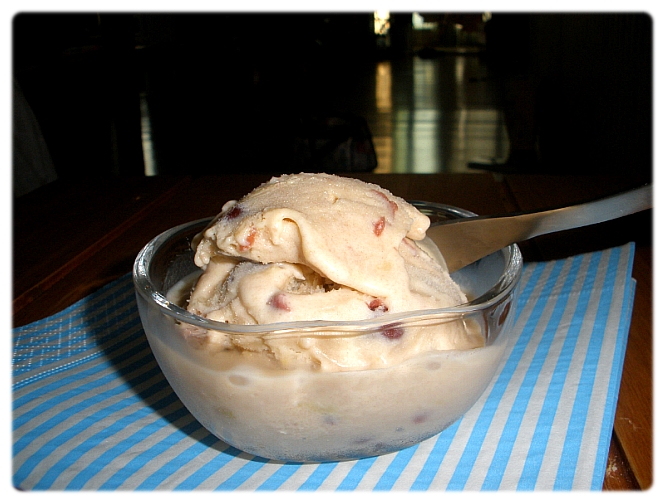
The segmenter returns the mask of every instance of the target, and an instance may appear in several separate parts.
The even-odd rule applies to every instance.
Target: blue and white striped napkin
[[[634,247],[629,245],[552,262],[526,263],[520,287],[514,332],[498,372],[477,404],[459,421],[435,437],[397,453],[349,462],[314,464],[277,463],[243,453],[210,435],[185,409],[164,378],[149,349],[137,313],[131,276],[124,276],[58,314],[14,330],[13,363],[13,484],[23,490],[117,489],[122,490],[172,489],[233,490],[533,490],[602,489],[633,302],[634,282],[631,278]]]

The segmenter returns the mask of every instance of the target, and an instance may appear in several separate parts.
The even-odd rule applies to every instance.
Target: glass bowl
[[[175,290],[199,271],[193,262],[192,239],[211,219],[204,219],[175,227],[157,236],[144,247],[135,260],[133,275],[139,312],[148,341],[160,368],[179,398],[200,423],[223,441],[248,453],[270,459],[291,462],[327,462],[375,456],[403,449],[435,435],[457,421],[478,399],[497,371],[513,324],[514,299],[522,268],[522,256],[515,243],[451,275],[471,300],[456,307],[384,315],[374,319],[354,322],[301,322],[264,325],[232,325],[201,318],[180,307]],[[270,366],[256,352],[227,349],[222,345],[209,343],[232,337],[250,346],[329,338],[343,339],[381,336],[388,328],[409,333],[461,330],[481,336],[486,344],[473,349],[429,351],[384,368],[328,371]],[[445,219],[476,216],[468,211],[440,204],[412,201],[413,205],[430,217],[433,226]]]

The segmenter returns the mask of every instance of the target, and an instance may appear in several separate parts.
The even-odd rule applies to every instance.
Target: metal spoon
[[[428,229],[427,234],[439,248],[447,263],[450,272],[455,271],[513,243],[523,241],[541,235],[590,225],[607,221],[648,209],[652,207],[652,185],[647,185],[640,188],[590,202],[551,210],[502,215],[484,216],[455,219],[434,224]]]

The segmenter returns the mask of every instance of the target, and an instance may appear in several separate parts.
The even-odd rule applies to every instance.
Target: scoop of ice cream
[[[323,320],[336,321],[363,320],[393,313],[454,306],[466,302],[466,297],[449,275],[444,262],[422,243],[430,223],[428,218],[407,202],[378,186],[355,179],[331,175],[301,173],[272,179],[238,201],[229,201],[195,241],[195,263],[204,270],[190,297],[187,310],[217,321],[235,324],[265,324],[283,322]],[[271,341],[240,336],[217,342],[225,347],[264,352],[285,366],[303,363],[317,367],[351,368],[386,365],[421,351],[479,346],[478,336],[469,336],[461,325],[451,322],[446,330],[385,328],[362,337],[346,338],[315,337],[304,339]],[[210,335],[211,341],[228,336]]]

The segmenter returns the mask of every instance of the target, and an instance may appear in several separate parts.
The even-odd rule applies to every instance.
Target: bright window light
[[[375,11],[374,14],[374,33],[377,35],[387,35],[390,27],[390,13],[387,11]]]
[[[423,16],[416,12],[412,14],[412,25],[413,29],[418,30],[437,30],[437,23],[433,22],[425,22]]]

